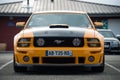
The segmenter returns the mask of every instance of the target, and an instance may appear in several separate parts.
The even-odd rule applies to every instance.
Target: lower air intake
[[[68,58],[59,58],[51,57],[47,58],[49,57],[45,57],[43,58],[42,59],[43,63],[56,64],[74,64],[75,62],[75,58],[72,57]]]

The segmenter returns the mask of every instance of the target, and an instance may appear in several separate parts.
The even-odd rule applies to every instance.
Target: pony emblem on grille
[[[63,40],[55,40],[53,41],[57,44],[60,44],[65,41]]]

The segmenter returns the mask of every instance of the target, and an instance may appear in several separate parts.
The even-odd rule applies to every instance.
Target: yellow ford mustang
[[[104,70],[104,39],[102,35],[97,32],[92,22],[89,17],[85,12],[73,11],[45,11],[43,12],[33,13],[27,22],[19,22],[15,25],[19,27],[24,26],[24,29],[17,34],[14,38],[14,68],[15,72],[27,71],[27,68],[33,66],[79,66],[90,67],[92,71],[101,72],[105,71]],[[101,25],[97,23],[96,23],[97,26]]]

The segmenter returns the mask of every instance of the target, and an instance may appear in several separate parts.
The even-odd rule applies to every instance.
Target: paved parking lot
[[[47,67],[44,71],[39,69],[38,67],[36,70],[36,68],[29,71],[30,72],[22,73],[15,73],[13,69],[13,53],[9,53],[5,52],[4,53],[0,52],[0,80],[119,80],[120,78],[120,55],[105,55],[105,69],[103,73],[94,73],[86,70],[80,69],[76,68],[78,69],[58,68],[49,69]]]

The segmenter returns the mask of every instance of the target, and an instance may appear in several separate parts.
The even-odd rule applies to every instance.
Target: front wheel
[[[103,72],[104,70],[104,62],[105,60],[103,56],[103,62],[100,66],[94,67],[92,67],[92,71],[95,72]]]
[[[17,65],[15,61],[15,57],[13,61],[14,61],[13,64],[15,73],[16,72],[26,72],[27,71],[27,67],[22,67]]]
[[[100,66],[98,67],[92,67],[92,71],[95,72],[103,72],[104,70],[104,66]]]

